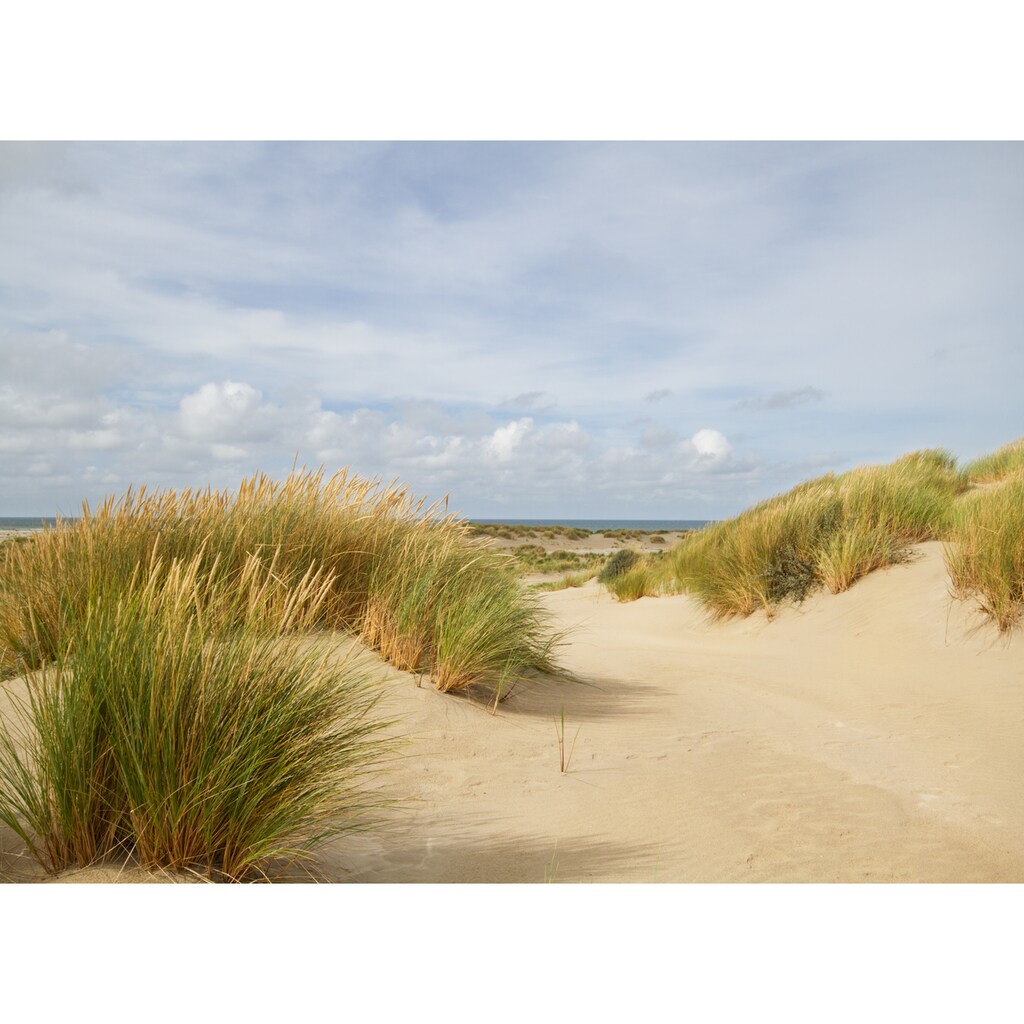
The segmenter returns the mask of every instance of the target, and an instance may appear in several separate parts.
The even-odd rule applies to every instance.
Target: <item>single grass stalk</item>
[[[581,727],[578,727],[567,757],[565,751],[565,710],[563,705],[561,709],[561,720],[555,722],[556,728],[556,735],[558,739],[560,759],[560,773],[565,774],[568,772],[575,746]]]
[[[547,884],[555,883],[556,879],[558,865],[557,856],[557,843],[556,841],[553,851],[552,857],[545,869],[544,882]]]

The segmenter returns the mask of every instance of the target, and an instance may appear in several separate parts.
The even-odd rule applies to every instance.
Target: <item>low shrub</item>
[[[638,560],[641,556],[636,552],[629,549],[622,549],[611,554],[598,576],[599,582],[606,584],[627,572]]]
[[[655,584],[655,577],[649,562],[645,558],[636,561],[627,569],[606,582],[608,589],[622,602],[632,601],[656,593]]]

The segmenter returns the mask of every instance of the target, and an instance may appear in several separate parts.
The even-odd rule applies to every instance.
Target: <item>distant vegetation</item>
[[[905,561],[914,542],[937,539],[946,541],[945,556],[956,594],[974,597],[1003,630],[1019,622],[1024,604],[1024,442],[1023,438],[960,469],[948,451],[930,450],[911,453],[886,466],[861,467],[838,476],[831,474],[803,483],[782,495],[763,501],[734,519],[717,523],[684,538],[664,559],[640,558],[626,571],[605,582],[622,601],[660,593],[694,593],[714,617],[745,616],[760,609],[770,616],[782,601],[799,601],[820,587],[839,594],[872,570]]]
[[[491,537],[512,540],[528,538],[540,538],[553,541],[557,539],[582,540],[592,536],[591,530],[564,526],[549,526],[518,524],[485,524],[469,522],[467,526],[470,536]]]
[[[559,579],[539,582],[533,585],[533,589],[540,591],[558,591],[566,589],[582,587],[596,577],[596,571],[583,571],[574,573],[566,573]]]
[[[578,571],[593,569],[595,574],[606,561],[608,556],[593,552],[574,552],[563,550],[548,552],[540,545],[517,545],[509,552],[525,570],[538,573],[560,573],[574,570]]]
[[[623,549],[611,554],[598,576],[599,582],[608,583],[619,578],[629,571],[640,560],[640,556],[637,552],[627,549]]]

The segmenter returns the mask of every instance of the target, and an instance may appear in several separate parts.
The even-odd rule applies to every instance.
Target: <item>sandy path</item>
[[[820,595],[768,622],[763,617],[712,625],[687,596],[619,604],[595,584],[542,597],[560,624],[576,630],[562,657],[579,681],[553,680],[519,688],[492,718],[482,698],[442,696],[383,665],[379,668],[391,713],[401,716],[406,749],[387,777],[387,791],[405,802],[388,831],[341,839],[320,853],[319,866],[325,879],[371,882],[483,882],[672,881],[1024,881],[1024,635],[1007,642],[948,597],[940,544],[925,544],[914,562],[874,574],[841,596]],[[565,705],[567,742],[580,730],[569,773],[560,775],[554,719]]]
[[[426,690],[397,693],[420,732],[400,781],[416,801],[396,835],[341,843],[323,861],[332,877],[364,881],[541,881],[553,870],[558,881],[1024,881],[1024,643],[1003,641],[988,626],[974,631],[967,607],[950,605],[939,544],[920,545],[917,562],[875,574],[839,597],[821,595],[767,623],[763,617],[712,626],[685,596],[617,604],[594,584],[544,597],[560,622],[578,629],[564,659],[583,682],[555,682],[514,694],[495,719],[463,700],[441,700]],[[581,727],[570,773],[560,775],[554,720],[564,702],[570,736]]]

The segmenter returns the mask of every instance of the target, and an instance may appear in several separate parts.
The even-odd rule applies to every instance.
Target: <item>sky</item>
[[[721,519],[811,476],[937,446],[965,460],[1024,434],[1024,145],[1017,143],[109,143],[0,143],[0,516],[69,514],[129,487],[233,486],[257,469],[282,477],[295,463],[392,480],[470,517]]]

